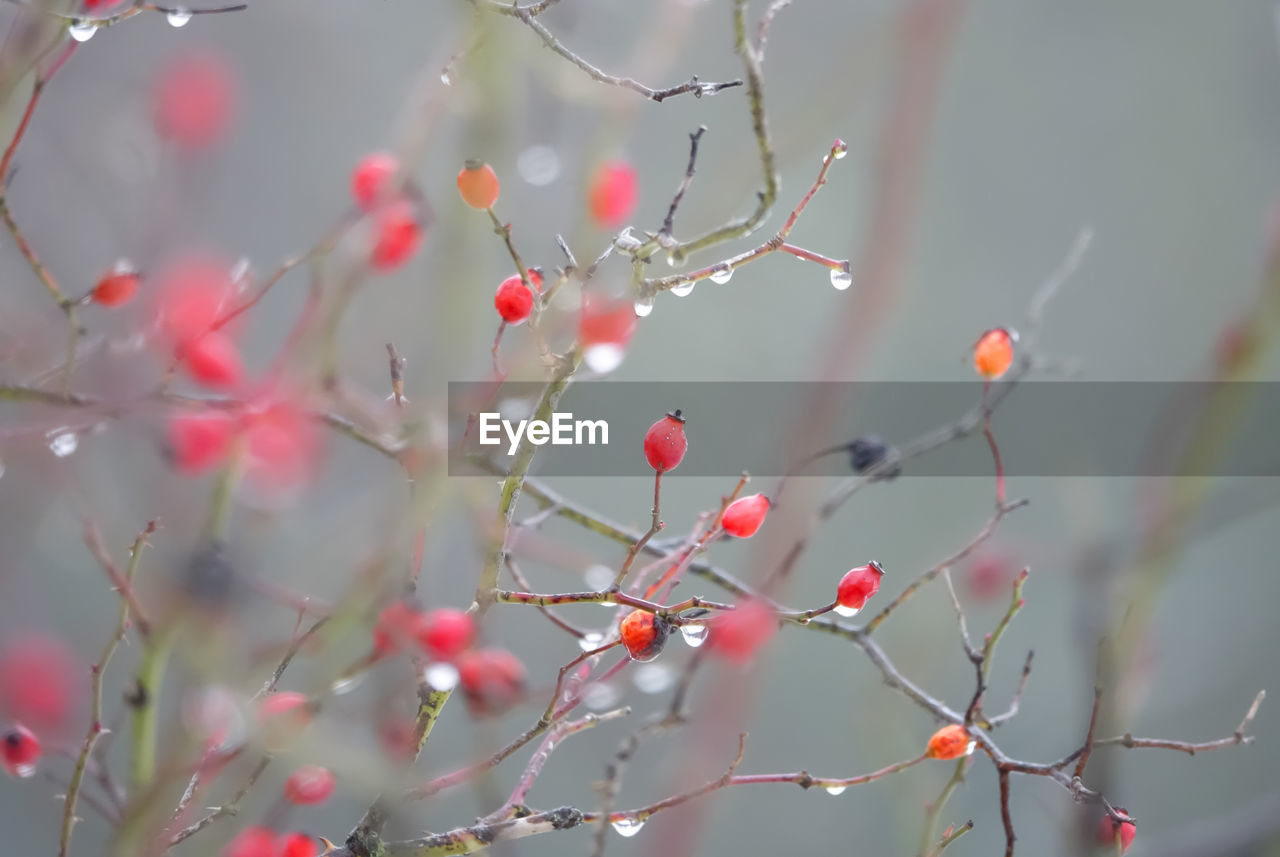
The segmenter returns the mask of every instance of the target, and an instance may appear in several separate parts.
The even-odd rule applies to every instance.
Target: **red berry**
[[[483,210],[491,208],[499,197],[500,183],[492,167],[485,163],[469,159],[457,175],[457,185],[461,196],[466,204],[476,209]]]
[[[178,350],[206,334],[217,320],[233,290],[230,265],[223,259],[193,254],[183,257],[163,270],[157,278],[157,299],[156,308],[161,332],[166,343]]]
[[[306,805],[324,803],[332,794],[335,787],[335,776],[326,768],[315,765],[304,765],[291,774],[284,785],[284,797],[293,804]]]
[[[579,343],[583,349],[583,359],[591,370],[599,374],[605,374],[612,371],[622,362],[626,348],[636,329],[637,321],[632,303],[625,301],[610,301],[589,297],[583,303],[579,329]]]
[[[1121,854],[1127,853],[1136,837],[1136,825],[1132,822],[1120,822],[1107,815],[1103,815],[1099,822],[1096,834],[1098,843],[1106,848],[1114,849],[1118,837]],[[1124,809],[1117,807],[1117,811],[1123,814],[1127,814]]]
[[[437,660],[452,661],[465,651],[471,644],[475,632],[473,618],[466,611],[454,608],[441,608],[430,611],[423,616],[417,630],[417,639],[429,657]]]
[[[965,727],[958,724],[949,724],[936,731],[929,739],[926,750],[926,756],[933,759],[950,760],[958,758],[970,752],[971,739]]]
[[[351,175],[351,195],[358,206],[365,212],[372,211],[378,203],[384,201],[385,191],[388,181],[398,172],[399,164],[395,156],[386,152],[376,152],[367,155],[358,162]]]
[[[638,195],[638,183],[636,169],[626,161],[617,160],[604,163],[599,166],[591,181],[588,194],[590,214],[599,226],[606,229],[612,229],[620,225],[631,216],[635,209]]]
[[[506,323],[516,325],[523,323],[531,314],[534,302],[533,294],[524,284],[518,273],[505,279],[500,283],[495,296],[495,308]],[[529,276],[531,284],[540,289],[541,277],[531,270]]]
[[[185,149],[201,148],[218,141],[227,131],[236,108],[237,95],[235,83],[226,64],[220,57],[210,54],[191,53],[173,61],[159,74],[152,95],[153,120],[158,134]]]
[[[520,701],[524,694],[525,669],[522,663],[511,653],[503,649],[491,648],[466,651],[458,658],[459,684],[466,695],[469,707],[473,713],[478,715],[499,713]]]
[[[299,832],[295,832],[284,836],[278,857],[317,857],[320,849],[314,837]]]
[[[238,348],[230,338],[220,333],[208,333],[193,342],[183,350],[184,366],[192,378],[211,388],[224,389],[238,385],[243,378],[244,372]]]
[[[274,832],[264,827],[253,826],[242,830],[226,847],[223,852],[223,857],[277,857],[276,852],[278,842]]]
[[[220,413],[193,413],[176,415],[170,420],[168,428],[168,445],[174,467],[181,473],[194,474],[211,469],[219,465],[229,454],[235,437],[236,429],[232,420],[228,415]]]
[[[119,306],[131,300],[137,293],[141,279],[140,274],[127,260],[121,260],[109,271],[102,276],[95,285],[91,294],[92,300],[102,306],[113,307]]]
[[[35,634],[10,641],[0,653],[0,709],[16,720],[31,724],[42,731],[64,725],[76,700],[83,670],[73,653],[60,639],[49,635]]]
[[[724,530],[731,535],[741,538],[749,538],[757,532],[764,520],[771,504],[765,495],[757,493],[734,501],[724,511],[721,523]]]
[[[41,753],[40,741],[33,732],[20,724],[15,723],[0,736],[0,762],[9,775],[19,778],[31,777],[34,773]]]
[[[302,404],[288,399],[282,399],[245,415],[243,426],[250,467],[250,475],[258,485],[278,489],[291,489],[306,481],[313,475],[322,451],[323,436],[312,415]]]
[[[878,591],[884,571],[880,563],[872,561],[866,565],[853,568],[843,576],[838,585],[836,612],[844,616],[852,616],[857,614],[871,597]]]
[[[378,271],[390,271],[399,268],[415,255],[422,243],[422,229],[412,203],[402,198],[389,204],[376,214],[374,241],[369,260],[371,266]]]
[[[716,616],[709,624],[708,645],[712,651],[732,662],[742,664],[749,662],[761,648],[773,637],[777,630],[777,620],[775,614],[763,601],[750,600],[740,604],[733,610]]]
[[[270,750],[274,751],[288,746],[299,733],[308,726],[311,720],[311,712],[308,698],[303,694],[295,692],[277,692],[268,696],[260,703],[257,714],[263,744]]]
[[[988,600],[1007,593],[1008,585],[1013,581],[1015,564],[1011,557],[994,551],[989,551],[976,556],[968,565],[966,579],[970,595],[979,600]]]
[[[422,617],[419,611],[403,601],[396,601],[384,608],[380,614],[373,631],[373,647],[376,652],[383,655],[401,651],[407,643],[412,643],[415,639]]]
[[[687,451],[688,444],[684,428],[685,421],[681,415],[681,411],[677,409],[656,422],[646,431],[643,443],[645,457],[652,468],[660,472],[672,470],[680,464]]]
[[[644,662],[653,660],[662,652],[669,634],[669,623],[652,613],[637,609],[625,616],[620,623],[620,637],[632,660]]]
[[[984,332],[973,348],[973,358],[975,369],[980,376],[988,380],[999,378],[1010,368],[1013,360],[1013,344],[1016,340],[1016,334],[1006,328],[997,328]]]

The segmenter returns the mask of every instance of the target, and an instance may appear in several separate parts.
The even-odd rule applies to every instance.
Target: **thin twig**
[[[690,153],[686,171],[673,198],[659,233],[660,236],[670,236],[672,232],[675,213],[693,179],[698,152],[699,142],[702,136],[707,130],[707,126],[702,125],[696,131],[689,134],[690,142]]]

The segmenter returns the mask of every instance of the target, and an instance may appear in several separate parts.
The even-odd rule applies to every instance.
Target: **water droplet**
[[[603,590],[612,585],[616,573],[614,569],[601,564],[597,564],[589,567],[583,572],[584,580],[588,588],[597,591]]]
[[[698,648],[706,641],[708,634],[708,626],[704,624],[688,624],[680,626],[680,631],[683,639],[686,644],[693,648]]]
[[[630,817],[623,817],[612,822],[613,829],[621,836],[625,838],[629,838],[638,834],[646,822]]]
[[[588,685],[582,693],[582,701],[584,706],[590,710],[597,711],[609,709],[617,703],[621,695],[617,688],[612,684],[601,682],[595,682]]]
[[[166,18],[169,25],[175,28],[180,28],[188,24],[194,15],[191,11],[183,7],[176,7],[167,14]]]
[[[969,756],[973,754],[977,745],[976,740],[971,740],[968,744],[966,748],[966,755]]]
[[[673,253],[668,253],[666,259],[668,266],[673,268],[677,267],[681,264],[681,260],[677,259],[676,255]]]
[[[600,632],[588,632],[578,640],[579,647],[585,652],[593,650],[600,647],[604,641],[605,635]]]
[[[133,274],[137,273],[139,269],[133,261],[126,257],[120,257],[113,266],[112,273],[117,274]]]
[[[547,186],[558,178],[561,168],[560,158],[554,149],[545,145],[532,145],[523,150],[517,158],[517,171],[526,183],[535,186]]]
[[[838,605],[834,608],[834,612],[843,617],[851,617],[855,616],[860,612],[860,608],[858,608],[842,605]]]
[[[660,663],[646,663],[634,670],[633,682],[636,688],[643,693],[650,694],[655,694],[663,692],[672,686],[676,677],[674,670],[670,667]]]
[[[848,154],[848,145],[842,140],[837,139],[836,143],[832,150],[834,155],[835,159],[842,159]]]
[[[607,343],[602,343],[589,346],[584,350],[583,359],[589,369],[597,374],[607,374],[613,371],[622,363],[625,356],[625,349],[617,344]]]
[[[451,664],[446,662],[434,662],[427,665],[423,674],[425,682],[434,689],[441,691],[452,690],[459,682],[459,670]]]
[[[838,290],[847,290],[852,284],[853,279],[850,269],[850,262],[844,261],[841,266],[830,270],[830,281],[833,287]]]
[[[837,796],[845,792],[847,787],[842,785],[840,786],[829,786],[825,789],[827,793],[833,796]]]
[[[54,430],[47,435],[49,439],[48,445],[50,450],[56,457],[63,458],[71,455],[77,450],[79,443],[79,437],[75,432],[64,428]]]
[[[451,86],[453,81],[448,70],[441,71],[440,78],[441,83],[445,86]]]
[[[98,28],[94,23],[80,19],[76,19],[69,24],[68,31],[69,35],[77,42],[86,42],[96,34]]]
[[[644,296],[636,300],[634,306],[635,315],[640,318],[648,317],[652,312],[654,305],[654,300],[653,296]]]
[[[331,693],[340,696],[355,690],[363,681],[365,673],[361,672],[353,675],[342,677],[334,681],[330,686]]]
[[[720,263],[713,267],[709,275],[709,279],[713,282],[719,284],[724,284],[730,281],[734,273],[734,269],[726,263]]]
[[[33,762],[28,764],[21,764],[15,765],[10,769],[14,776],[18,778],[28,778],[34,775],[36,771],[36,766]],[[625,835],[633,835],[631,834],[622,834]]]
[[[674,286],[670,290],[671,294],[680,297],[687,296],[692,293],[695,287],[696,283],[694,280],[689,282]]]

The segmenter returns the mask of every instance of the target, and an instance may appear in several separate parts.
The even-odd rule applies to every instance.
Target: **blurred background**
[[[1276,379],[1273,350],[1248,361],[1223,356],[1223,337],[1245,328],[1264,345],[1275,334],[1266,270],[1280,175],[1280,73],[1273,2],[1172,0],[1064,4],[1045,0],[808,0],[777,15],[764,61],[765,99],[782,191],[763,233],[727,246],[724,256],[756,246],[801,198],[836,136],[850,145],[790,237],[810,250],[852,262],[853,288],[835,291],[822,268],[771,255],[682,299],[660,294],[613,379],[635,381],[970,381],[969,348],[984,329],[1025,324],[1028,302],[1087,227],[1094,238],[1079,267],[1048,306],[1036,350],[1086,380]],[[605,158],[628,158],[640,176],[637,230],[657,230],[688,159],[688,133],[706,124],[696,176],[676,218],[676,236],[691,237],[754,208],[760,169],[743,89],[658,102],[589,80],[514,18],[475,15],[470,3],[252,2],[245,12],[197,17],[179,29],[148,13],[96,33],[50,82],[18,152],[7,200],[24,233],[69,295],[80,296],[122,255],[150,270],[188,249],[248,260],[258,281],[313,244],[348,212],[348,172],[367,151],[395,149],[434,213],[421,254],[397,273],[366,277],[340,327],[337,361],[342,396],[393,432],[441,421],[448,382],[487,379],[495,324],[490,295],[513,265],[485,216],[460,202],[453,181],[464,158],[486,159],[503,180],[497,209],[529,265],[561,266],[557,232],[585,263],[608,245],[583,204],[590,172]],[[1028,566],[1027,605],[1000,643],[987,709],[1002,711],[1029,648],[1036,661],[1018,716],[994,736],[1010,755],[1030,761],[1054,761],[1080,745],[1089,717],[1098,637],[1123,640],[1102,731],[1194,741],[1230,736],[1259,688],[1276,689],[1278,487],[1269,479],[1014,478],[1008,496],[1029,499],[953,577],[977,637],[1005,612],[1011,574]],[[163,519],[140,571],[140,598],[164,605],[198,546],[214,478],[175,475],[164,455],[164,407],[139,406],[108,420],[41,405],[0,401],[0,642],[55,633],[88,665],[116,622],[117,600],[80,537],[87,516],[119,559],[147,520]],[[693,687],[694,723],[644,742],[621,785],[617,808],[636,808],[719,775],[750,731],[742,772],[854,776],[918,754],[937,723],[892,688],[857,648],[786,627],[747,671],[711,664]],[[436,476],[412,503],[400,467],[370,449],[330,432],[317,478],[299,497],[238,496],[229,529],[231,557],[247,577],[330,604],[403,569],[417,525],[427,532],[420,596],[424,604],[470,605],[497,497],[492,479]],[[732,789],[654,818],[635,839],[610,835],[608,854],[917,853],[923,820],[955,766],[935,761],[835,797],[781,785]],[[1161,750],[1099,750],[1086,778],[1140,819],[1132,855],[1280,855],[1275,706],[1262,706],[1255,745],[1192,756]],[[843,572],[874,557],[888,570],[879,603],[973,538],[992,514],[992,478],[904,478],[859,492],[813,540],[779,599],[800,608],[827,604]],[[540,20],[581,57],[652,86],[738,78],[729,0],[586,3],[564,0]],[[268,815],[283,776],[302,760],[339,770],[339,795],[322,809],[294,810],[282,824],[341,841],[387,776],[375,728],[387,710],[413,711],[404,671],[384,663],[355,691],[329,701],[310,739],[266,773],[241,813],[183,844],[177,854],[215,854],[236,829]],[[514,649],[529,667],[534,700],[503,718],[475,721],[459,703],[447,708],[416,770],[429,777],[488,754],[537,718],[557,668],[579,652],[572,640],[530,609],[496,606],[484,620],[484,641]],[[251,694],[267,677],[297,617],[255,588],[227,628],[193,631],[176,649],[162,696],[162,734],[180,747],[179,699],[208,680]],[[623,671],[598,699],[636,712],[564,742],[528,796],[532,807],[596,806],[595,782],[633,726],[663,707],[690,651],[675,640],[657,663]],[[224,142],[193,155],[158,140],[150,118],[152,91],[169,62],[200,51],[225,57],[237,83],[234,126]],[[945,588],[933,583],[890,619],[876,637],[903,674],[957,710],[968,704],[973,680]],[[6,234],[0,242],[0,382],[27,385],[60,363],[66,344],[62,317]],[[71,389],[121,402],[154,387],[166,365],[136,340],[151,305],[143,299],[118,310],[84,307],[85,351]],[[1014,777],[1012,808],[1021,854],[1091,854],[1091,828],[1063,788],[1043,778]],[[538,591],[577,591],[591,567],[621,562],[620,546],[555,518],[515,552]],[[795,507],[750,541],[714,543],[707,558],[746,581],[763,579],[837,480],[798,482]],[[0,778],[0,822],[12,853],[51,853],[62,813],[57,784]],[[528,750],[479,782],[415,805],[392,833],[448,830],[491,811],[513,787]],[[307,266],[291,271],[245,319],[239,337],[251,373],[266,371],[307,299]],[[1000,854],[1004,841],[994,769],[979,757],[940,820],[976,824],[948,853]],[[547,478],[552,488],[636,530],[648,525],[651,479]],[[315,693],[366,650],[371,613],[335,629],[290,668],[281,687]],[[5,3],[3,140],[11,140],[29,93],[27,27],[41,13]],[[663,517],[677,536],[733,486],[733,480],[673,476],[664,483]],[[510,843],[503,854],[591,853],[590,829]],[[105,684],[107,722],[117,724],[139,646],[120,650]],[[516,378],[540,377],[527,328],[506,334],[502,357]],[[406,358],[407,417],[387,402],[387,341]],[[110,827],[86,809],[72,853],[106,852]],[[549,330],[562,348],[573,325],[573,303],[552,308]],[[1195,407],[1171,410],[1169,432],[1217,422]],[[585,626],[606,627],[614,615],[589,604],[564,613]],[[623,291],[630,268],[617,259],[601,269],[601,286]],[[82,741],[87,699],[51,743]],[[318,269],[331,287],[351,258],[345,245]],[[769,429],[790,428],[793,415],[761,414]],[[678,593],[723,596],[693,578]],[[64,779],[71,762],[54,756],[45,768]],[[49,442],[70,432],[77,442],[69,455]],[[1186,515],[1167,513],[1168,498],[1189,499]],[[315,364],[292,369],[315,386]],[[216,806],[239,773],[206,800]],[[108,756],[124,765],[124,740]]]

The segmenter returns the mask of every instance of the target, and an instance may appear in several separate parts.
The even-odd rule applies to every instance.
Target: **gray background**
[[[1259,279],[1267,213],[1280,182],[1280,67],[1270,2],[980,0],[969,5],[947,59],[902,276],[847,380],[967,380],[966,349],[986,327],[1021,323],[1028,298],[1086,224],[1097,234],[1083,267],[1051,305],[1040,343],[1046,355],[1078,361],[1083,379],[1153,381],[1205,377],[1217,331],[1252,303]],[[10,203],[31,240],[73,294],[123,252],[148,265],[172,248],[196,244],[247,257],[263,273],[312,242],[345,209],[347,170],[363,152],[404,140],[416,91],[434,82],[467,27],[467,3],[275,1],[173,30],[151,15],[96,35],[53,81],[20,152]],[[494,163],[504,180],[500,205],[529,261],[557,265],[556,231],[588,258],[605,238],[582,221],[584,173],[597,158],[620,151],[635,161],[642,179],[638,226],[657,227],[686,159],[688,131],[707,124],[699,173],[676,222],[688,236],[753,206],[757,167],[741,91],[656,105],[591,82],[546,52],[518,22],[495,19],[482,51],[454,85],[413,172],[437,213],[425,252],[402,272],[369,281],[344,326],[342,370],[350,387],[384,395],[387,340],[408,356],[408,393],[415,405],[442,409],[446,382],[484,377],[494,324],[490,294],[511,263],[481,216],[461,205],[452,186],[458,163],[473,154]],[[98,652],[116,609],[79,540],[79,515],[90,509],[120,549],[149,516],[164,515],[151,572],[174,568],[197,538],[209,484],[169,475],[159,454],[160,416],[145,412],[85,438],[77,454],[55,462],[40,440],[61,415],[5,405],[0,496],[0,621],[5,636],[52,624],[84,656]],[[1229,734],[1259,687],[1276,688],[1275,486],[1266,480],[1220,480],[1154,601],[1154,623],[1125,685],[1122,730],[1199,741]],[[827,638],[783,632],[749,677],[711,669],[706,693],[737,683],[754,702],[714,723],[648,743],[623,785],[620,807],[641,805],[715,775],[732,756],[740,723],[752,732],[742,772],[862,773],[915,754],[936,724],[887,687],[862,655]],[[993,544],[1032,568],[1027,607],[1003,641],[990,708],[1007,698],[1026,648],[1037,650],[1021,716],[997,738],[1024,759],[1054,760],[1078,744],[1089,712],[1092,622],[1112,590],[1080,572],[1098,554],[1123,569],[1138,540],[1151,484],[1122,479],[1012,478],[1009,494],[1033,500],[1006,522]],[[851,146],[791,237],[833,257],[861,258],[877,173],[876,142],[890,103],[902,3],[800,1],[778,17],[764,70],[783,192],[771,228],[808,185],[834,136]],[[615,378],[631,380],[811,380],[821,375],[839,316],[860,291],[835,292],[820,269],[770,257],[682,300],[662,295]],[[924,804],[936,796],[952,766],[936,762],[835,798],[783,786],[744,788],[708,800],[698,853],[914,853]],[[404,505],[397,469],[368,451],[333,437],[326,470],[303,504],[282,514],[241,510],[234,528],[254,570],[280,583],[336,598]],[[904,481],[860,494],[813,543],[784,598],[795,606],[825,604],[840,573],[874,556],[889,569],[881,604],[909,578],[969,540],[990,513],[989,477]],[[1258,744],[1194,757],[1159,751],[1119,751],[1110,791],[1142,820],[1134,855],[1166,854],[1239,810],[1277,803],[1274,703],[1257,718]],[[563,3],[544,21],[588,58],[651,83],[737,77],[725,2]],[[243,85],[238,127],[226,146],[190,162],[156,143],[145,118],[148,84],[166,58],[199,46],[227,53]],[[907,675],[957,707],[972,689],[945,591],[933,585],[883,628],[879,639]],[[489,482],[451,484],[434,507],[424,594],[430,602],[468,603],[477,565],[476,541],[494,501]],[[59,318],[6,236],[0,244],[0,325],[8,339],[34,340],[4,372],[20,380],[53,363],[61,346]],[[628,728],[615,724],[572,739],[553,758],[529,799],[538,807],[594,803],[591,785]],[[1016,779],[1013,806],[1023,854],[1073,854],[1070,797],[1049,781]],[[50,853],[61,808],[47,783],[0,780],[0,825],[11,853]],[[544,531],[557,546],[525,564],[544,589],[579,589],[585,565],[619,562],[616,548],[555,521]],[[535,615],[509,607],[490,614],[487,638],[519,649],[541,683],[577,650]],[[1003,842],[992,766],[980,759],[943,818],[978,825],[950,853],[997,854]],[[525,726],[536,704],[497,725],[471,727],[457,705],[446,713],[423,766],[442,771]],[[300,305],[306,281],[295,273],[253,314],[242,339],[252,367],[265,367]],[[647,521],[650,480],[557,479],[558,489],[636,527]],[[378,700],[354,693],[326,721],[330,752],[348,759],[371,746],[366,714]],[[291,817],[296,826],[341,839],[369,798],[354,775],[333,805]],[[137,355],[100,360],[77,376],[86,389],[145,389],[156,361]],[[669,479],[663,515],[673,527],[716,502],[726,479]],[[442,830],[492,808],[466,788],[417,810],[408,828]],[[712,559],[749,578],[787,544],[767,529],[752,542],[715,545]],[[517,154],[534,142],[555,147],[566,168],[553,185],[532,188],[516,177]],[[637,854],[667,844],[690,815],[671,812],[630,841],[612,837],[609,854]],[[292,616],[255,603],[237,647],[286,638]],[[298,666],[285,685],[302,689],[365,645],[355,632],[341,650]],[[521,841],[510,854],[587,853],[582,831]],[[140,317],[138,309],[84,314],[92,331],[124,335]],[[91,814],[77,834],[76,853],[98,853],[105,830]],[[1002,606],[980,603],[968,615],[974,630],[991,628]],[[229,823],[183,853],[212,853],[239,822]],[[517,330],[505,344],[510,364],[529,356],[527,333]],[[641,714],[663,704],[620,683]],[[505,794],[522,763],[515,761],[491,787]],[[675,642],[662,663],[679,664],[687,652]],[[20,98],[4,108],[10,128]],[[606,614],[582,606],[583,622]]]

